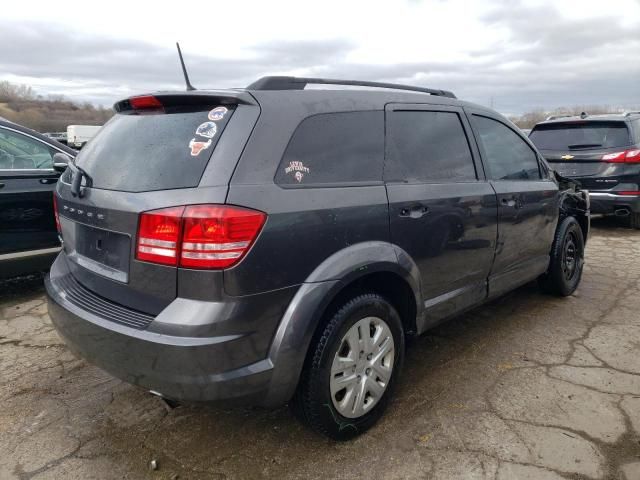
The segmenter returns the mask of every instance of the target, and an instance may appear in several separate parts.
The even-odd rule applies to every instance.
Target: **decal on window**
[[[193,137],[189,143],[189,147],[191,150],[191,156],[198,156],[201,152],[201,151],[206,149],[210,147],[212,141],[210,138],[207,142],[199,141],[198,141],[194,138]]]
[[[289,166],[285,167],[285,173],[287,174],[294,173],[294,177],[299,184],[303,179],[305,174],[310,173],[310,169],[308,167],[304,166],[303,162],[299,161],[289,161]]]
[[[220,106],[211,110],[208,115],[209,120],[216,121],[222,120],[228,111],[229,110],[225,107]]]
[[[196,134],[203,137],[211,139],[213,137],[214,137],[217,131],[217,127],[214,122],[208,121],[210,122],[205,122],[199,125],[196,130]]]

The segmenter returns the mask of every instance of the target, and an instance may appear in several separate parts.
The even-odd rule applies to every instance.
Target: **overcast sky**
[[[63,94],[71,99],[109,105],[128,95],[163,89],[184,88],[173,42],[180,41],[193,84],[197,87],[243,87],[265,74],[285,74],[398,82],[453,90],[459,98],[489,105],[506,114],[522,113],[538,107],[549,108],[568,105],[640,106],[640,0],[430,0],[392,1],[320,0],[309,3],[301,0],[177,2],[146,2],[111,0],[107,2],[33,0],[4,3],[0,20],[0,79],[33,86],[41,94]]]

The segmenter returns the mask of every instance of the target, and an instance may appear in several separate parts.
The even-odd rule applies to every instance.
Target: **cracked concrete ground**
[[[624,229],[607,220],[595,220],[582,285],[574,296],[564,299],[541,295],[532,284],[441,326],[412,342],[408,352],[406,366],[397,397],[380,423],[366,435],[348,443],[334,443],[305,430],[284,407],[273,411],[211,407],[183,407],[167,412],[161,401],[73,357],[53,330],[48,317],[40,278],[1,284],[0,313],[0,479],[259,479],[263,478],[516,479],[640,479],[640,232]],[[148,469],[152,458],[158,461],[158,470]]]

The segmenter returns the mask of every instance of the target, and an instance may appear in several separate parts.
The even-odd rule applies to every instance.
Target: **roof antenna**
[[[176,44],[183,72],[186,85],[186,90],[188,91],[192,91],[197,89],[191,85],[185,65],[179,44],[177,41]]]

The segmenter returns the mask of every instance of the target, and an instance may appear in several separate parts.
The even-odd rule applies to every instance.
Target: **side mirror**
[[[61,152],[58,152],[53,155],[53,169],[59,172],[63,172],[67,167],[72,160],[70,156]]]

